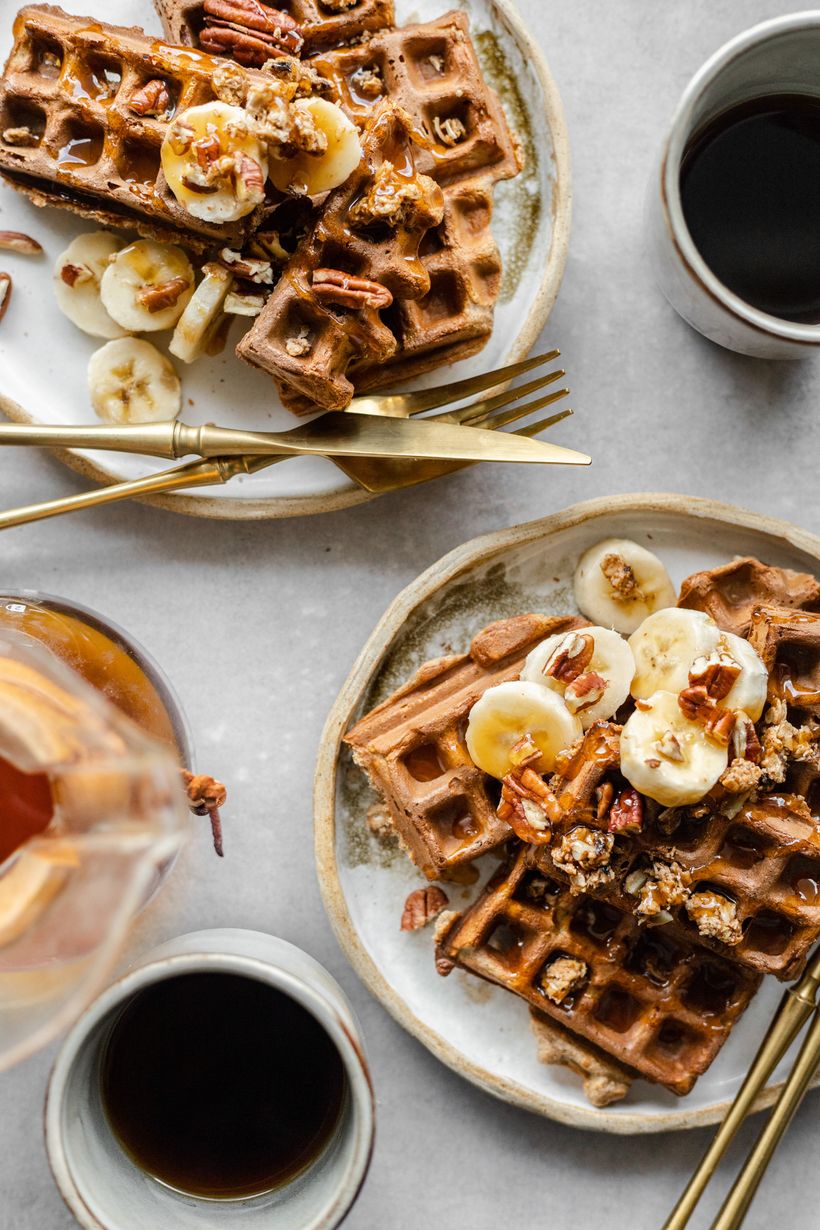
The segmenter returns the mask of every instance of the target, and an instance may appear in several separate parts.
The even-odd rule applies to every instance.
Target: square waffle
[[[757,606],[765,604],[790,608],[820,611],[820,584],[813,576],[767,565],[752,557],[744,557],[713,569],[696,573],[683,581],[677,606],[706,611],[723,630],[745,637],[749,634],[753,612]]]
[[[160,165],[160,148],[173,113],[216,99],[211,78],[222,61],[203,54],[194,54],[147,37],[142,31],[105,25],[46,6],[24,7],[15,19],[13,48],[0,81],[0,173],[38,204],[59,206],[108,225],[127,225],[150,237],[180,241],[203,251],[217,242],[239,247],[259,223],[260,210],[237,222],[217,224],[196,219],[176,201],[165,181]],[[173,101],[163,117],[136,114],[131,105],[134,96],[148,81],[163,80]],[[28,145],[3,139],[22,130],[32,133]]]
[[[283,0],[277,4],[265,4],[257,0],[154,0],[168,41],[231,56],[243,64],[259,67],[283,50],[297,49],[303,56],[310,56],[321,50],[341,46],[368,33],[391,25],[395,22],[394,0]],[[286,38],[292,22],[297,28],[297,40]]]
[[[724,812],[716,799],[709,808],[660,809],[644,799],[645,818],[641,832],[617,834],[609,866],[614,874],[580,878],[577,884],[589,894],[631,913],[640,905],[640,894],[627,890],[656,859],[682,867],[691,893],[710,892],[734,902],[742,939],[735,945],[701,934],[683,903],[670,905],[670,933],[708,947],[755,970],[788,979],[798,975],[812,946],[820,936],[820,824],[801,795],[781,791],[748,800]],[[600,804],[602,788],[609,784],[615,797],[629,784],[619,774],[618,728],[607,722],[591,728],[563,777],[550,783],[564,813],[553,831],[553,844],[534,849],[533,861],[545,874],[567,883],[567,871],[556,863],[553,853],[560,838],[578,831],[579,825],[606,833],[609,819]]]
[[[509,864],[494,876],[474,905],[439,941],[437,964],[442,973],[457,965],[516,993],[531,1005],[643,1077],[684,1096],[700,1075],[709,1067],[760,984],[757,974],[712,954],[663,927],[644,929],[631,914],[586,895],[572,895],[566,887],[532,867],[530,849],[520,846]],[[562,966],[573,974],[572,980],[556,974]]]
[[[510,828],[496,816],[499,784],[479,770],[470,759],[465,742],[466,719],[472,706],[489,687],[518,678],[526,654],[545,637],[584,625],[581,619],[530,614],[490,624],[473,639],[469,653],[427,662],[407,684],[361,719],[345,737],[356,761],[386,802],[395,827],[414,861],[430,879],[451,875],[459,867],[502,843],[510,836]]]
[[[437,184],[416,172],[411,117],[391,103],[386,103],[375,113],[363,139],[364,156],[357,170],[329,196],[315,225],[299,246],[258,317],[237,346],[237,356],[276,375],[310,401],[332,409],[345,408],[354,393],[347,371],[356,356],[385,361],[396,351],[396,339],[381,319],[379,298],[418,299],[430,290],[430,278],[417,253],[427,232],[442,220],[443,201]],[[418,198],[383,222],[376,215],[380,197],[394,199],[395,184],[398,192],[418,193]],[[324,293],[330,271],[342,283],[340,291]],[[387,164],[395,170],[385,191],[380,174]],[[367,206],[360,219],[356,214]]]
[[[769,700],[782,700],[789,707],[820,716],[820,614],[770,606],[762,606],[753,613],[749,641],[762,659],[769,673]]]

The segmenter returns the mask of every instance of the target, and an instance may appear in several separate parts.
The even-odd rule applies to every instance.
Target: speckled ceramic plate
[[[602,1111],[591,1107],[584,1098],[579,1078],[565,1069],[539,1065],[524,1001],[458,970],[443,980],[434,971],[431,930],[402,935],[398,927],[405,896],[425,881],[405,856],[381,846],[365,826],[366,810],[375,797],[339,742],[355,718],[387,696],[425,660],[466,648],[473,634],[492,620],[531,610],[554,614],[573,610],[572,573],[582,551],[609,535],[636,539],[661,555],[677,585],[689,573],[751,553],[771,563],[820,574],[820,540],[788,524],[762,518],[733,507],[679,496],[623,496],[581,504],[551,517],[480,538],[443,557],[401,593],[382,618],[362,652],[329,717],[322,739],[315,786],[315,836],[319,876],[325,904],[342,947],[360,976],[396,1019],[450,1067],[499,1098],[575,1126],[621,1133],[652,1132],[717,1122],[736,1092],[782,992],[782,985],[769,978],[719,1056],[688,1096],[681,1099],[644,1081],[636,1081],[626,1100]],[[452,908],[464,908],[479,890],[447,886]],[[759,1104],[769,1104],[792,1059],[788,1056]],[[480,885],[498,863],[489,855],[481,868]]]
[[[494,230],[506,268],[493,336],[481,355],[416,382],[434,384],[500,366],[525,356],[546,322],[558,292],[565,264],[570,222],[570,178],[568,146],[560,98],[542,54],[523,25],[511,0],[396,0],[400,24],[430,19],[456,6],[469,12],[485,74],[499,91],[525,151],[527,167],[517,179],[497,186]],[[83,335],[60,314],[54,302],[51,281],[53,262],[74,235],[93,226],[55,209],[39,210],[6,185],[0,185],[0,227],[34,234],[45,246],[47,257],[37,261],[4,253],[2,264],[14,276],[14,297],[0,332],[0,409],[14,420],[57,424],[95,421],[86,386],[87,359],[101,342]],[[299,458],[252,476],[237,478],[227,487],[202,488],[196,495],[153,496],[151,502],[193,515],[238,519],[292,516],[329,511],[371,499],[324,458]],[[273,380],[235,359],[230,341],[223,355],[182,369],[184,418],[191,423],[214,422],[257,430],[282,430],[295,422],[281,406]],[[110,453],[75,451],[59,454],[67,463],[89,477],[108,482],[135,478],[159,470],[168,463]],[[91,12],[113,24],[138,25],[158,34],[160,25],[149,0],[63,0],[64,8],[82,15]],[[14,5],[3,4],[0,22],[0,60],[9,49]],[[167,344],[170,334],[159,334],[159,345]],[[239,339],[237,323],[231,339]]]

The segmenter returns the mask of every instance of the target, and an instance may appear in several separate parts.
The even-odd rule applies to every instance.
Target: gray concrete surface
[[[819,531],[817,364],[768,364],[723,353],[691,332],[660,299],[651,282],[642,245],[642,197],[667,119],[687,78],[721,42],[748,24],[790,9],[782,0],[689,0],[685,3],[520,0],[522,10],[544,45],[566,103],[574,163],[575,213],[569,264],[559,303],[542,340],[563,348],[578,417],[558,438],[594,451],[596,464],[589,472],[561,473],[507,468],[472,470],[446,482],[340,514],[283,523],[222,524],[188,520],[143,507],[126,506],[5,533],[0,542],[0,585],[43,588],[93,605],[129,627],[168,668],[191,716],[203,766],[231,782],[226,862],[218,863],[204,838],[194,845],[134,938],[137,949],[178,931],[214,923],[264,928],[306,947],[338,976],[360,1014],[373,1063],[379,1103],[378,1143],[369,1182],[349,1222],[350,1230],[494,1230],[498,1226],[654,1230],[707,1142],[707,1131],[631,1139],[579,1133],[500,1104],[454,1076],[400,1029],[359,984],[337,947],[320,905],[311,852],[311,783],[315,751],[326,712],[367,633],[397,591],[444,552],[478,533],[544,514],[580,499],[623,491],[668,490],[727,499]],[[39,1124],[50,1055],[45,1054],[0,1079],[0,1229],[69,1230],[73,1223],[51,1184]],[[746,1223],[755,1230],[782,1222],[792,1230],[812,1230],[820,1224],[813,1168],[819,1102],[816,1093],[804,1104]],[[81,489],[82,482],[46,456],[0,456],[2,506]],[[705,1227],[731,1172],[727,1167],[696,1225]],[[3,18],[16,6],[2,0]]]

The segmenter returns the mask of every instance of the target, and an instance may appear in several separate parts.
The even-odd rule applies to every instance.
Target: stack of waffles
[[[495,847],[505,860],[464,915],[443,915],[436,935],[436,966],[443,975],[458,966],[512,991],[529,1004],[545,1060],[567,1064],[584,1075],[587,1095],[599,1106],[622,1097],[637,1074],[684,1095],[713,1060],[766,973],[785,980],[799,975],[820,929],[820,586],[812,577],[742,559],[685,580],[678,605],[708,612],[722,628],[748,639],[769,671],[767,708],[746,738],[758,740],[744,772],[727,773],[698,805],[665,808],[637,794],[641,824],[612,823],[613,806],[631,789],[620,771],[620,733],[633,701],[610,720],[593,724],[546,781],[553,807],[548,837],[531,845],[512,834],[497,780],[481,773],[469,757],[465,736],[469,709],[490,686],[518,678],[526,653],[549,633],[583,627],[584,620],[523,616],[493,625],[475,638],[468,656],[428,663],[403,689],[361,720],[346,738],[354,757],[381,795],[405,847],[428,878],[458,879],[475,856]]]
[[[0,80],[0,173],[38,204],[67,208],[93,221],[125,228],[211,258],[226,249],[252,257],[276,251],[276,285],[236,353],[277,380],[287,405],[298,412],[347,406],[356,390],[392,383],[474,354],[489,340],[503,272],[491,228],[494,186],[520,172],[521,157],[497,96],[484,80],[465,14],[456,11],[425,25],[396,28],[393,0],[292,0],[280,10],[254,0],[156,0],[168,42],[36,4],[22,9],[15,22],[13,50]],[[298,184],[284,193],[268,182],[265,199],[238,221],[198,217],[177,200],[163,173],[160,154],[166,136],[190,107],[233,100],[238,73],[244,93],[273,83],[283,104],[310,97],[335,102],[360,131],[364,157],[354,174],[333,192],[306,197]],[[300,225],[285,240],[276,220],[295,202]]]

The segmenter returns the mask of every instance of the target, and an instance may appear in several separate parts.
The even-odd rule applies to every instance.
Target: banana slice
[[[669,691],[658,691],[640,705],[625,723],[621,736],[621,772],[636,790],[666,807],[683,806],[700,801],[716,783],[728,765],[728,747],[718,743],[708,737],[703,726],[686,718],[680,710],[677,694]]]
[[[126,330],[133,332],[150,332],[174,327],[194,292],[194,271],[185,253],[179,247],[142,239],[120,250],[109,263],[101,279],[100,294],[104,306],[111,318]]]
[[[93,336],[112,339],[126,336],[128,330],[112,319],[102,302],[100,295],[101,282],[110,261],[125,243],[122,239],[110,232],[97,231],[78,235],[57,260],[54,273],[54,286],[57,303],[61,311],[80,329]]]
[[[703,612],[672,607],[655,612],[646,619],[629,639],[635,662],[635,674],[630,688],[634,698],[647,698],[659,691],[678,693],[689,686],[689,673],[693,663],[700,657],[708,657],[717,650],[721,634],[715,622]]]
[[[295,101],[294,110],[303,110],[312,116],[317,126],[327,137],[327,150],[318,155],[302,153],[287,159],[272,157],[270,167],[270,177],[275,186],[282,191],[313,196],[330,190],[342,184],[361,162],[363,152],[357,128],[335,104],[319,97]]]
[[[633,633],[647,616],[661,609],[675,606],[677,595],[664,565],[652,552],[630,540],[613,538],[601,541],[586,551],[578,563],[574,578],[575,597],[579,610],[591,621],[612,628],[625,635]]]
[[[581,723],[569,710],[559,695],[537,683],[518,681],[504,683],[488,689],[472,708],[469,715],[466,739],[469,754],[476,765],[491,776],[501,779],[517,767],[510,757],[511,750],[525,738],[531,739],[541,752],[541,759],[531,765],[537,772],[546,773],[554,768],[557,755],[577,739],[582,733]]]
[[[585,731],[595,722],[611,717],[628,697],[635,668],[633,654],[627,642],[616,632],[604,627],[590,627],[553,636],[542,642],[527,656],[520,679],[547,686],[561,695],[570,711],[578,717]]]
[[[170,361],[150,343],[144,340],[128,337],[111,341],[91,356],[88,367],[89,388],[93,406],[100,418],[114,423],[159,421],[174,418],[181,408],[181,388],[179,379]]]
[[[180,318],[169,346],[170,352],[186,363],[191,363],[205,352],[207,345],[223,314],[226,299],[234,284],[234,276],[219,264],[209,263],[203,267],[204,277],[187,304]]]
[[[246,112],[240,107],[217,101],[188,108],[178,115],[168,129],[161,148],[161,164],[166,181],[175,198],[193,217],[215,223],[236,221],[248,215],[264,200],[268,166],[267,158]]]
[[[726,698],[720,701],[721,705],[734,710],[742,710],[755,722],[761,715],[766,703],[768,688],[768,672],[762,660],[749,642],[732,633],[725,632],[720,635],[719,652],[727,654],[741,667],[741,672]]]

